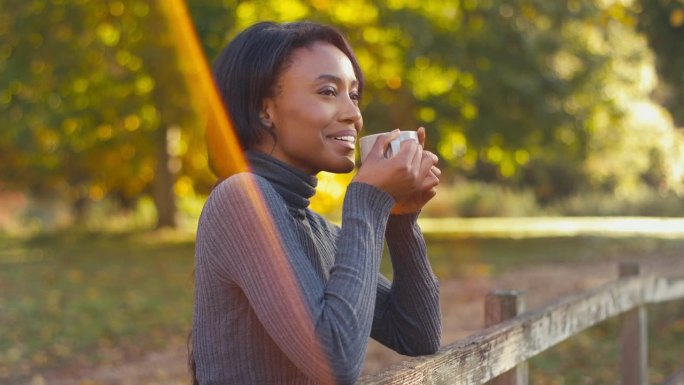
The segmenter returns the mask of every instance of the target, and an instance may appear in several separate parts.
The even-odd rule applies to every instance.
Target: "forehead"
[[[345,81],[353,82],[357,81],[353,66],[348,57],[338,48],[328,43],[320,42],[316,42],[307,47],[298,48],[293,51],[288,64],[282,75],[284,77],[308,78],[315,79],[323,74],[336,76]]]

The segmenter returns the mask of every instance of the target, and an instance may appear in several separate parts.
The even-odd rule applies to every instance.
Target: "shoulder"
[[[268,210],[272,217],[277,218],[288,215],[283,199],[265,178],[249,172],[245,172],[233,175],[219,183],[213,190],[208,198],[204,209],[210,215],[228,216],[237,221],[248,220],[260,210],[264,209]]]
[[[216,185],[206,201],[199,219],[198,232],[204,230],[211,229],[225,235],[230,234],[237,236],[245,231],[259,219],[267,215],[276,220],[284,216],[286,212],[283,204],[279,204],[280,197],[267,180],[253,173],[246,172],[233,175]],[[280,211],[278,207],[284,207]]]
[[[220,182],[212,191],[209,197],[208,201],[219,201],[226,204],[228,201],[241,202],[248,200],[252,201],[257,197],[263,199],[277,196],[276,191],[266,179],[255,174],[247,172],[235,174]]]
[[[243,173],[234,174],[216,185],[216,186],[212,191],[212,195],[217,194],[217,195],[234,194],[246,193],[250,192],[250,189],[255,187],[262,188],[269,186],[270,188],[270,183],[262,177],[250,172],[241,172]]]

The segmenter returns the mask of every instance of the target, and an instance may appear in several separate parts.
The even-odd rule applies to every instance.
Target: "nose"
[[[362,120],[362,116],[358,104],[349,96],[343,98],[340,114],[339,116],[341,121],[350,124],[354,124],[355,127],[357,127],[357,132],[360,128],[360,123]]]

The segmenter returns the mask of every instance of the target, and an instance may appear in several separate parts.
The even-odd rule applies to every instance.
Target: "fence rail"
[[[542,308],[525,312],[444,347],[434,355],[412,358],[381,373],[361,378],[360,384],[370,385],[403,384],[440,384],[481,385],[525,363],[530,358],[574,335],[600,322],[619,315],[623,315],[621,343],[628,357],[622,365],[631,365],[626,370],[632,370],[636,364],[637,376],[645,376],[645,372],[640,372],[645,363],[645,334],[645,305],[684,298],[684,278],[670,278],[648,275],[644,276],[634,275],[639,273],[638,265],[620,266],[621,278],[600,287],[568,296]],[[526,383],[526,374],[524,370],[507,383],[514,384]],[[630,384],[645,384],[645,377],[628,380]],[[627,385],[624,379],[635,374],[623,374],[623,384]],[[625,332],[627,327],[637,328],[631,332]],[[633,360],[644,360],[634,364]]]

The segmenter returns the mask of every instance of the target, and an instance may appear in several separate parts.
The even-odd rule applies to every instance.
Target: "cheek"
[[[306,114],[301,119],[306,119],[310,124],[319,128],[323,128],[329,124],[334,120],[334,114],[331,109],[324,106],[316,105],[312,105],[307,108]]]
[[[290,126],[296,129],[303,129],[302,125],[308,127],[314,125],[318,122],[322,121],[325,114],[324,110],[314,104],[310,104],[308,105],[299,105],[284,109],[279,114],[279,123],[283,126]]]
[[[329,103],[325,103],[316,98],[303,98],[302,103],[298,103],[297,108],[292,108],[292,115],[296,116],[299,121],[310,123],[308,124],[319,125],[326,124],[333,120],[336,112],[335,106]]]
[[[285,101],[279,105],[275,111],[274,122],[277,130],[281,136],[290,136],[299,137],[300,141],[304,134],[308,136],[313,135],[324,130],[335,121],[335,110],[333,106],[323,103],[315,98],[310,98],[302,97]]]

